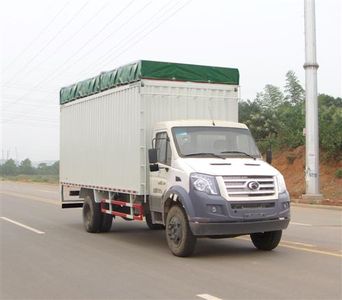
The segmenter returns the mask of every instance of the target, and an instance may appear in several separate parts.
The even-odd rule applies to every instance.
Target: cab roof
[[[220,120],[176,120],[174,121],[169,121],[159,122],[155,125],[155,129],[169,128],[178,127],[226,127],[237,128],[248,129],[248,128],[245,124],[236,122],[232,122]]]

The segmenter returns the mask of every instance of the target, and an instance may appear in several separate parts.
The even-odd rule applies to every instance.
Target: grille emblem
[[[247,187],[251,190],[255,191],[259,189],[260,185],[258,182],[254,181],[250,181],[247,183]]]

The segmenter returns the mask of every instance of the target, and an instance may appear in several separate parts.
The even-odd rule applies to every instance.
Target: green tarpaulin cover
[[[120,67],[112,71],[104,72],[97,76],[89,79],[84,80],[67,87],[63,87],[60,91],[60,104],[64,104],[77,99],[101,92],[114,87],[130,83],[144,79],[183,81],[226,84],[239,85],[239,69],[208,66],[173,63],[149,61],[145,60],[140,61]]]

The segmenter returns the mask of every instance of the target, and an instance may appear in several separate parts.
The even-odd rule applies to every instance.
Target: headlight
[[[196,173],[194,173],[190,175],[191,183],[194,189],[201,192],[204,192],[211,195],[217,195],[219,194],[215,177],[213,176],[202,174]]]
[[[279,193],[283,193],[287,191],[286,184],[284,178],[281,174],[279,174],[277,175],[278,191]]]

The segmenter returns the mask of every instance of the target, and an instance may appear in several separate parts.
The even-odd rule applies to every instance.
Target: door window
[[[157,157],[158,162],[163,163],[161,164],[171,165],[171,156],[172,158],[171,151],[170,142],[166,132],[160,132],[162,133],[157,133],[156,137],[156,141]]]

